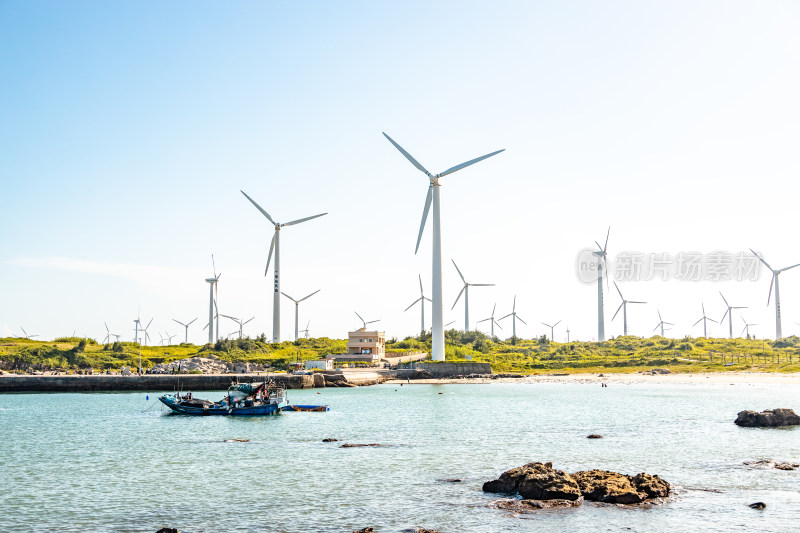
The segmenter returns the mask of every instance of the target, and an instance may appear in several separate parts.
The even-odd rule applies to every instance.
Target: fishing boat
[[[224,398],[217,402],[193,398],[190,392],[182,396],[178,393],[161,395],[158,399],[175,413],[187,415],[206,416],[261,416],[279,414],[288,404],[285,389],[268,382],[257,384],[232,384]]]

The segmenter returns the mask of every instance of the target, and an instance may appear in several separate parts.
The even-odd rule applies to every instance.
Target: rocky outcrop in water
[[[800,464],[796,463],[784,462],[779,462],[771,460],[758,460],[756,461],[747,461],[742,464],[751,467],[765,469],[792,470],[800,469]]]
[[[747,410],[739,412],[734,423],[742,427],[776,427],[800,425],[800,416],[796,415],[793,409],[775,409],[758,412]]]
[[[525,500],[563,500],[575,502],[583,498],[589,501],[626,504],[640,503],[651,498],[668,497],[671,485],[657,476],[642,473],[632,476],[601,470],[582,471],[572,474],[552,468],[552,463],[540,463],[536,462],[512,469],[503,473],[499,479],[487,482],[483,486],[483,491],[493,493],[518,494]],[[543,508],[554,505],[543,506],[539,504],[529,503],[523,505],[529,508]]]

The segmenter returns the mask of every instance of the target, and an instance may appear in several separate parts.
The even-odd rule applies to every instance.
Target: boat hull
[[[233,407],[214,405],[200,407],[183,405],[172,396],[165,396],[158,397],[160,401],[175,413],[184,415],[201,416],[266,416],[279,414],[289,403],[284,401],[259,405],[238,407]]]

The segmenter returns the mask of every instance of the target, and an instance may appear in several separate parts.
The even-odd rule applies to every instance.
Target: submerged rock
[[[375,533],[375,531],[373,527],[368,527],[357,530],[354,530],[353,533]]]
[[[321,442],[336,442],[339,440],[335,438],[326,438],[321,440],[323,441]]]
[[[778,462],[771,460],[758,460],[756,461],[747,461],[743,463],[743,465],[752,467],[761,468],[773,468],[781,470],[794,470],[800,468],[800,464],[796,463],[782,462]]]
[[[340,444],[340,448],[344,448],[367,447],[388,447],[391,445],[385,444],[374,443],[366,444],[356,444],[346,443],[341,445]]]
[[[589,439],[602,439],[603,437],[602,435],[596,434],[591,434],[586,437]]]
[[[457,478],[443,478],[437,480],[438,482],[447,483],[461,483],[462,481],[461,479]]]
[[[748,505],[750,507],[754,509],[762,510],[766,508],[766,504],[763,502],[756,502]]]
[[[576,500],[559,499],[545,500],[540,500],[524,499],[520,500],[514,499],[502,499],[493,503],[494,507],[505,510],[515,512],[522,513],[545,509],[577,507],[583,503],[583,497]]]
[[[227,443],[235,443],[240,442],[238,443],[246,442],[250,442],[250,439],[240,439],[236,438],[234,439],[227,439],[222,442]]]
[[[155,533],[179,533],[179,530],[175,528],[167,528],[165,527],[160,529]]]
[[[758,412],[747,410],[739,412],[735,421],[736,424],[742,427],[775,427],[800,425],[800,416],[796,415],[792,409],[774,409]]]

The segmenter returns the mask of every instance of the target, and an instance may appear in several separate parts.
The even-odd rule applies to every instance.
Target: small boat
[[[181,397],[180,393],[162,395],[159,400],[175,413],[187,415],[206,416],[261,416],[279,414],[288,404],[285,388],[265,382],[260,384],[247,384],[248,387],[242,387],[242,384],[232,384],[226,397],[217,402],[193,398],[190,392]],[[242,394],[249,391],[247,395]]]
[[[311,412],[322,412],[329,411],[330,407],[326,405],[289,405],[283,409],[286,411]]]

